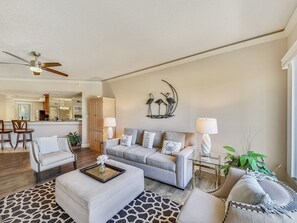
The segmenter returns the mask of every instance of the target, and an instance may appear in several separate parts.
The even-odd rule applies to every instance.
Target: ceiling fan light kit
[[[62,72],[52,69],[48,68],[50,67],[63,66],[59,63],[58,62],[54,62],[40,63],[42,62],[38,61],[38,58],[41,54],[39,52],[33,51],[31,52],[35,58],[34,60],[29,61],[13,54],[5,51],[2,52],[5,53],[18,59],[24,61],[22,62],[26,62],[26,64],[20,63],[14,63],[4,62],[0,62],[0,64],[15,64],[20,65],[29,66],[30,70],[32,71],[34,75],[40,75],[40,74],[43,70],[59,75],[66,77],[68,76],[68,75]]]

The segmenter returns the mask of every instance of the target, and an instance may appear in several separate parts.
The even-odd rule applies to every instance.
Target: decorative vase
[[[100,164],[99,167],[99,173],[104,173],[105,171],[105,165],[104,164]]]

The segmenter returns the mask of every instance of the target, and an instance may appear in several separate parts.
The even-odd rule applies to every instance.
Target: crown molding
[[[283,70],[288,68],[289,63],[296,57],[297,53],[297,41],[294,42],[294,43],[287,52],[281,60],[281,65]]]
[[[27,78],[23,78],[5,77],[0,77],[0,80],[7,81],[16,81],[33,82],[44,82],[59,83],[63,82],[64,83],[75,83],[80,84],[78,83],[95,84],[102,84],[102,82],[101,81],[89,80],[91,81],[85,80],[67,80],[49,79],[43,79]]]
[[[285,28],[285,31],[284,31],[287,37],[290,34],[297,23],[297,8],[296,8]]]
[[[134,71],[107,79],[101,81],[104,83],[111,82],[132,77],[164,69],[176,66],[195,61],[201,59],[221,54],[233,51],[244,48],[249,47],[268,42],[281,39],[286,37],[285,29],[270,33],[252,38],[234,43],[226,45],[216,48],[188,56],[163,63],[149,67]]]

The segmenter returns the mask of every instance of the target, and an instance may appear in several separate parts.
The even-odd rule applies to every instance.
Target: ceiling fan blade
[[[67,77],[68,75],[59,71],[44,67],[42,69],[47,71],[50,72],[63,76]]]
[[[14,64],[18,65],[31,66],[28,64],[16,63],[4,62],[0,62],[0,64]]]
[[[44,63],[43,62],[42,67],[51,67],[62,66],[60,63],[56,62],[50,62],[46,63]]]
[[[8,52],[4,51],[1,52],[3,52],[18,59],[30,64],[30,61],[28,61],[22,58]]]

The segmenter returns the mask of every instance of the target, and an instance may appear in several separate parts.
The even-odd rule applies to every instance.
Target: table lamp
[[[208,156],[210,155],[211,147],[211,140],[209,134],[217,134],[218,132],[217,124],[217,120],[213,118],[198,118],[196,121],[196,132],[204,134],[203,135],[201,139],[201,145],[202,155],[204,156]]]
[[[107,127],[108,127],[107,133],[108,139],[112,139],[113,137],[113,128],[111,128],[116,126],[116,119],[113,117],[107,117],[105,118],[104,119],[104,126]]]

